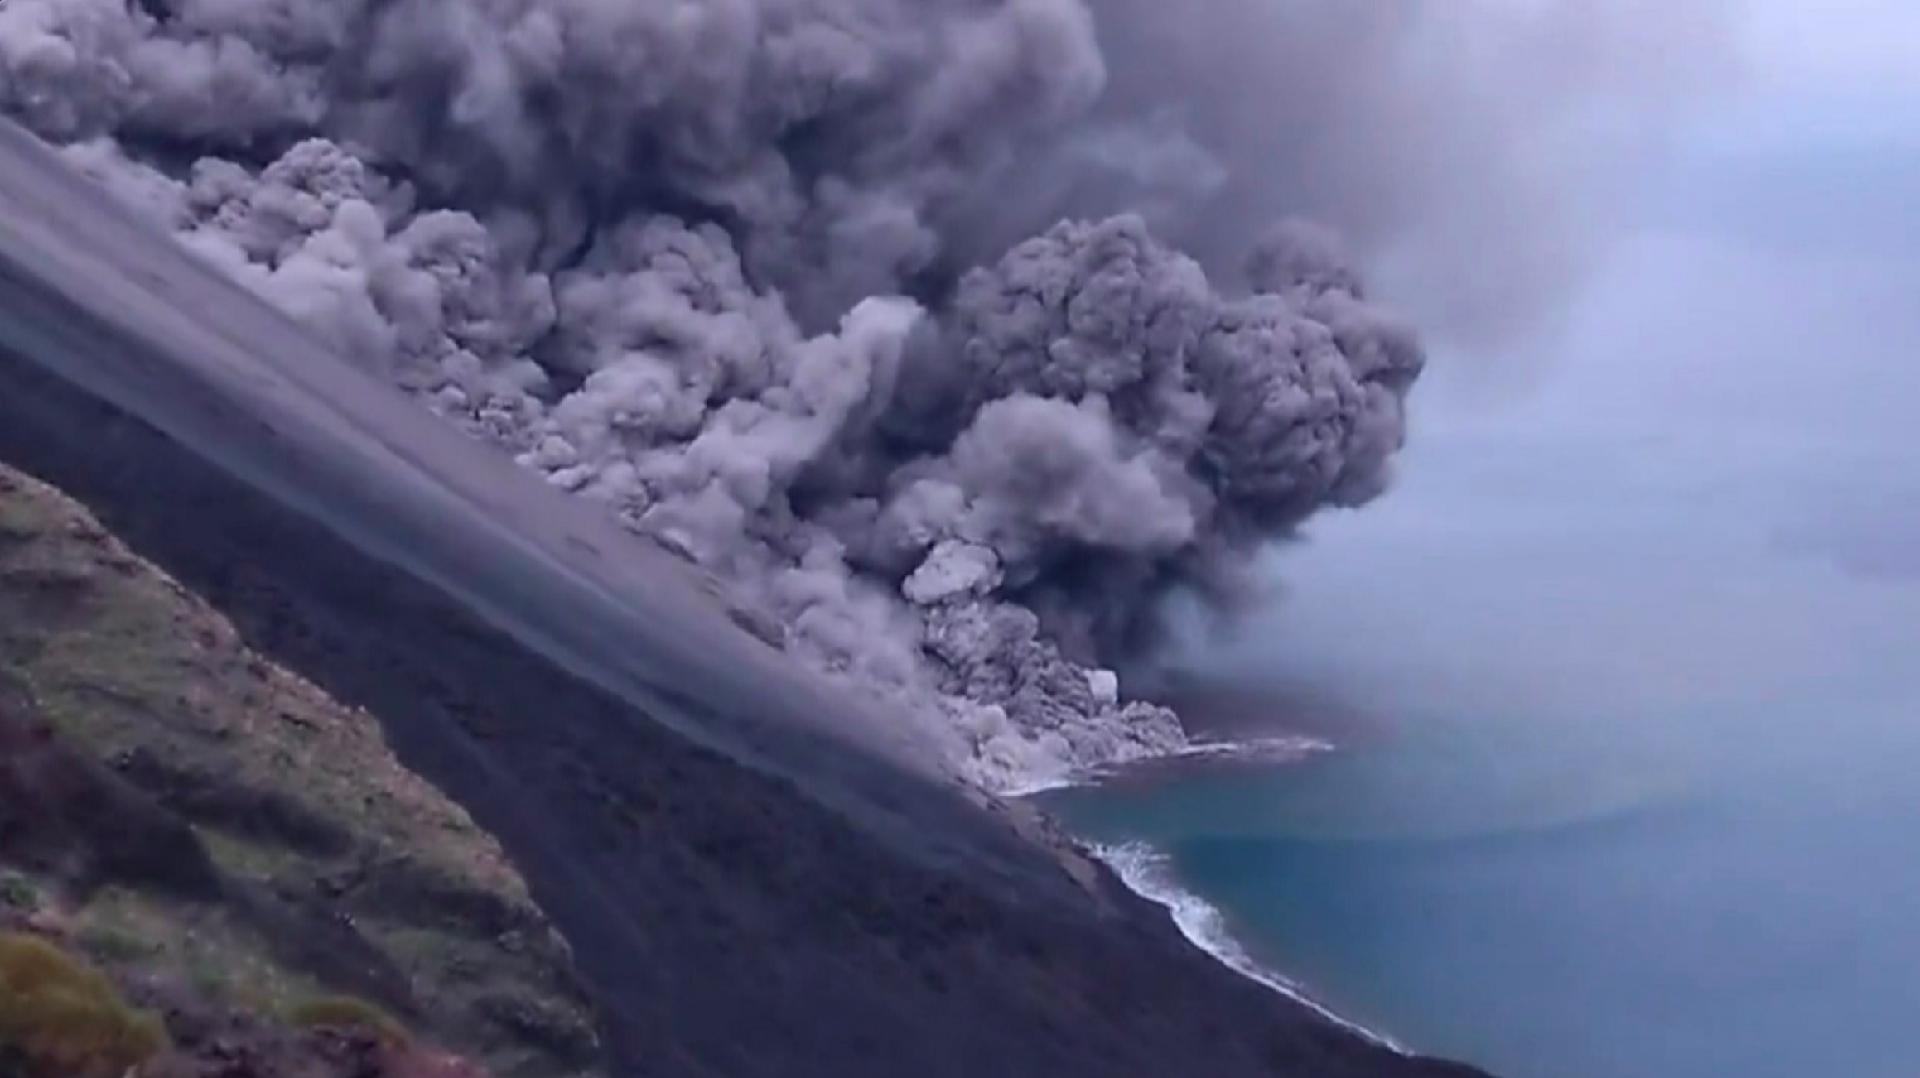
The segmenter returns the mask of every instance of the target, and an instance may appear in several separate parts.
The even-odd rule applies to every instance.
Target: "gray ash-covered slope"
[[[398,383],[430,410],[728,580],[787,652],[879,701],[941,767],[996,792],[1182,747],[1183,730],[1167,709],[1122,695],[1113,670],[1152,647],[1167,595],[1238,596],[1255,553],[1323,507],[1360,505],[1384,488],[1422,354],[1411,333],[1370,299],[1328,232],[1275,219],[1294,185],[1246,162],[1229,171],[1274,192],[1232,222],[1250,273],[1183,255],[1181,217],[1207,209],[1219,146],[1196,145],[1172,115],[1224,104],[1174,85],[1109,117],[1109,84],[1157,68],[1149,52],[1112,47],[1142,14],[1133,0],[739,0],[658,4],[624,0],[357,0],[291,5],[281,0],[15,0],[0,10],[0,112],[17,118],[118,198],[365,368]],[[1277,94],[1331,109],[1343,94],[1306,75]],[[1223,35],[1251,18],[1238,2],[1209,7]],[[1297,30],[1250,21],[1276,48]],[[1394,82],[1396,65],[1366,65],[1367,79]]]
[[[616,1072],[637,1075],[1468,1075],[1471,1069],[1400,1057],[1322,1021],[1190,949],[1158,910],[1124,893],[1108,875],[913,771],[893,725],[864,714],[869,705],[831,691],[735,626],[676,562],[450,430],[414,422],[411,403],[334,359],[290,322],[97,197],[23,132],[3,130],[0,146],[0,457],[69,491],[136,549],[222,609],[252,645],[383,720],[402,760],[446,790],[500,839],[573,947],[599,1007]]]

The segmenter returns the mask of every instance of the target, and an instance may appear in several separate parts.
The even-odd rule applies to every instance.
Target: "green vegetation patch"
[[[51,488],[0,464],[0,680],[58,740],[190,830],[221,878],[212,895],[166,895],[138,880],[118,879],[54,897],[19,872],[0,872],[0,927],[31,925],[52,906],[74,945],[122,982],[160,975],[220,1004],[276,1015],[335,990],[369,996],[418,1022],[421,1031],[488,1054],[504,1078],[592,1073],[597,1055],[592,1012],[574,977],[571,957],[498,845],[467,813],[397,762],[374,715],[338,704],[314,685],[256,654],[223,615],[122,545],[86,511]],[[536,1037],[519,1016],[544,1016]]]
[[[41,939],[17,933],[0,933],[0,1050],[9,1053],[30,1078],[118,1078],[169,1046],[165,1030],[157,1016],[129,1007],[103,974]]]
[[[299,1028],[327,1028],[360,1031],[371,1034],[390,1044],[405,1045],[412,1039],[403,1025],[374,1003],[355,997],[336,995],[322,995],[299,1000],[286,1010],[286,1018],[289,1024]]]

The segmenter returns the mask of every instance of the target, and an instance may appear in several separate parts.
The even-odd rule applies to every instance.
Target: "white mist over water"
[[[1259,774],[1221,771],[1069,798],[1064,811],[1101,842],[1151,841],[1189,889],[1219,906],[1246,946],[1340,1010],[1425,1050],[1461,1055],[1512,1078],[1797,1078],[1809,1074],[1908,1078],[1916,1060],[1905,1032],[1920,985],[1920,790],[1920,466],[1910,420],[1920,381],[1920,251],[1911,210],[1920,200],[1920,80],[1844,50],[1823,32],[1875,37],[1866,24],[1824,26],[1785,5],[1765,5],[1769,43],[1813,51],[1689,135],[1679,164],[1649,184],[1626,245],[1575,305],[1535,384],[1490,401],[1445,353],[1419,399],[1401,487],[1373,512],[1318,521],[1308,541],[1272,557],[1286,601],[1233,636],[1195,636],[1184,665],[1247,692],[1268,685],[1278,701],[1328,697],[1378,721],[1344,750]]]

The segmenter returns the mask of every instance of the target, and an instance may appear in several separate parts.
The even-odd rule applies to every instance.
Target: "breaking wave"
[[[1394,1051],[1405,1053],[1405,1049],[1381,1033],[1347,1019],[1312,997],[1302,986],[1256,961],[1232,934],[1222,911],[1181,884],[1167,855],[1144,842],[1090,845],[1089,850],[1112,870],[1134,892],[1166,909],[1185,937],[1194,945],[1240,974],[1304,1006],[1337,1025]]]

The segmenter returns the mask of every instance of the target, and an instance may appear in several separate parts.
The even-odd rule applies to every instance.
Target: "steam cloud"
[[[1307,162],[1381,164],[1331,148],[1319,110],[1340,114],[1398,76],[1380,48],[1323,94],[1313,85],[1339,58],[1285,71],[1245,54],[1260,102],[1198,77],[1190,33],[1154,67],[1172,3],[1114,0],[13,0],[0,10],[0,104],[190,246],[442,415],[741,587],[779,623],[787,649],[886,698],[945,738],[956,774],[995,789],[1180,746],[1182,730],[1165,708],[1121,700],[1111,666],[1152,641],[1159,604],[1174,589],[1228,595],[1252,552],[1326,505],[1357,506],[1383,490],[1422,353],[1407,330],[1369,301],[1331,232],[1275,216],[1290,187],[1324,196],[1332,177],[1296,184]],[[1308,55],[1293,33],[1344,5],[1201,4],[1190,26],[1237,44],[1254,28],[1284,56]],[[1196,243],[1211,269],[1157,240],[1155,232]],[[1256,131],[1247,118],[1271,105],[1279,120]]]

